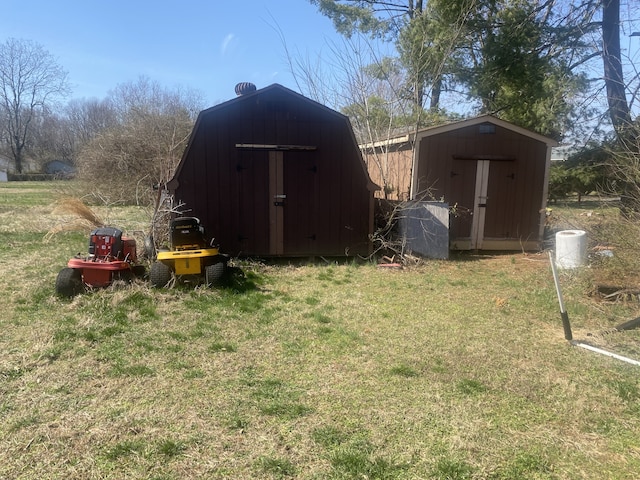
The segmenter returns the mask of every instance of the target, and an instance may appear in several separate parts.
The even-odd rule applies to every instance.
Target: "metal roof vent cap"
[[[240,82],[242,83],[238,83],[235,87],[235,91],[236,95],[240,96],[243,95],[256,91],[256,87],[253,83],[247,82]]]

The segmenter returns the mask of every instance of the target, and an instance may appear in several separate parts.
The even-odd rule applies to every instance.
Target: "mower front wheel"
[[[84,288],[81,271],[67,267],[60,271],[57,276],[55,286],[56,292],[59,296],[66,297],[72,297],[83,292]]]
[[[220,284],[224,276],[226,267],[225,262],[217,262],[210,265],[206,266],[205,271],[205,281],[208,286],[215,286]]]
[[[152,286],[156,288],[163,288],[167,286],[170,281],[172,277],[172,272],[170,267],[161,262],[156,262],[151,265],[149,273],[149,279]]]

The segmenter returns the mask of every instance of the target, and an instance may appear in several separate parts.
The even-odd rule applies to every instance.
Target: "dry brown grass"
[[[53,215],[63,215],[66,217],[70,216],[71,218],[55,227],[48,232],[49,236],[66,231],[85,231],[88,229],[105,226],[104,221],[98,217],[94,211],[80,199],[75,197],[64,197],[57,200],[51,213]]]

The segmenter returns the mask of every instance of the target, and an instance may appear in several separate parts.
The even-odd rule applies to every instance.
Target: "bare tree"
[[[398,133],[413,129],[415,120],[410,96],[405,94],[405,72],[394,59],[385,56],[376,43],[356,32],[348,38],[343,39],[339,44],[327,44],[330,53],[321,61],[314,62],[308,57],[302,57],[296,52],[289,51],[283,35],[282,40],[287,56],[291,72],[295,79],[299,90],[305,95],[346,114],[349,118],[358,142],[362,145],[367,145],[369,153],[365,158],[371,179],[382,187],[381,195],[405,198],[408,192],[398,191],[400,184],[397,177],[402,173],[395,171],[394,164],[390,162],[385,142]]]
[[[142,76],[138,81],[119,85],[113,92],[110,100],[115,116],[115,122],[99,130],[82,149],[77,160],[80,178],[86,181],[92,193],[109,203],[122,202],[150,206],[154,201],[152,186],[166,183],[172,176],[185,148],[202,101],[196,92],[164,89],[157,83]]]
[[[58,64],[52,55],[40,45],[29,41],[10,38],[0,46],[0,113],[2,120],[0,127],[0,133],[14,161],[16,173],[22,173],[29,137],[30,130],[34,127],[34,120],[38,112],[44,111],[59,99],[65,97],[69,92],[67,74]]]
[[[68,121],[64,118],[53,112],[46,110],[37,114],[32,121],[33,127],[29,136],[29,153],[34,156],[38,164],[42,167],[48,162],[55,160],[63,161],[69,164],[73,163],[74,144],[72,139],[69,134]]]
[[[99,100],[95,99],[83,100],[72,100],[65,109],[65,115],[69,130],[69,134],[77,148],[85,145],[103,131],[116,125],[117,121],[116,112],[113,103],[110,99]]]

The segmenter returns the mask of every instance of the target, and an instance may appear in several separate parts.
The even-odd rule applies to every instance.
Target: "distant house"
[[[63,178],[69,178],[74,176],[76,172],[76,168],[68,163],[60,160],[54,160],[45,164],[44,169],[44,173],[52,175]]]
[[[0,155],[0,182],[6,182],[8,179],[8,174],[11,170],[12,165],[12,161],[8,158],[2,155]]]
[[[172,179],[167,185],[170,192],[187,214],[199,217],[210,235],[215,237],[222,250],[234,256],[255,256],[274,257],[368,255],[371,251],[370,235],[373,231],[374,207],[374,192],[378,187],[371,181],[347,117],[278,84],[261,89],[249,88],[239,90],[236,98],[200,112],[187,147]]]
[[[563,162],[567,160],[572,154],[577,152],[577,150],[574,146],[570,145],[560,145],[552,148],[551,159],[552,164],[558,162]]]
[[[383,145],[364,146],[364,150],[370,168],[374,152],[387,152],[388,160],[398,173],[398,192],[407,192],[411,200],[441,200],[447,203],[451,211],[449,226],[449,244],[451,249],[506,250],[535,250],[539,248],[543,236],[551,150],[558,145],[556,141],[491,116],[485,115],[458,122],[421,130],[414,134],[391,139]],[[372,174],[374,180],[379,178]]]

